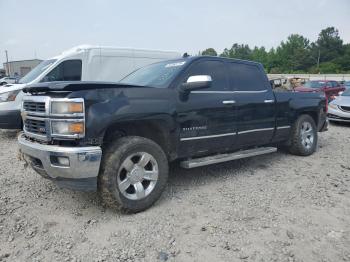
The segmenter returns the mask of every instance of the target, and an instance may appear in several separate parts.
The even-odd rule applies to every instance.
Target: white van
[[[84,45],[72,48],[64,52],[60,55],[44,61],[17,82],[19,84],[9,84],[1,87],[0,92],[0,128],[7,129],[17,129],[21,128],[21,121],[20,110],[23,93],[21,91],[25,86],[41,82],[60,81],[92,81],[117,82],[133,71],[139,68],[149,64],[168,59],[178,58],[182,55],[178,52],[168,51],[146,50],[140,49],[111,47],[89,46]]]

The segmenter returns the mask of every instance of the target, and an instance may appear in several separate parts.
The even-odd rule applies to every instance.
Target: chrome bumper
[[[43,176],[52,179],[68,179],[81,180],[93,178],[96,179],[98,175],[101,160],[102,152],[101,148],[96,146],[86,147],[67,147],[51,145],[47,145],[33,142],[27,139],[23,133],[19,135],[18,140],[21,153],[24,154],[25,159],[33,168],[36,171]],[[63,158],[67,161],[68,158],[69,160],[68,164],[63,165],[59,163],[58,158]]]

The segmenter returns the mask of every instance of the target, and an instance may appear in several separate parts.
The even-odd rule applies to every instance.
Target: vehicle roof
[[[98,49],[112,50],[127,51],[137,51],[148,52],[167,53],[175,53],[179,54],[180,53],[176,51],[162,50],[155,50],[140,48],[123,47],[111,46],[107,46],[89,45],[78,45],[80,46],[76,46],[64,51],[60,54],[56,56],[51,58],[52,59],[57,59],[81,52],[83,52],[87,50]]]
[[[247,60],[232,58],[217,56],[209,56],[203,55],[205,56],[200,55],[198,56],[190,56],[177,59],[172,59],[167,61],[182,61],[184,60],[192,62],[197,60],[206,59],[218,60],[231,62],[233,61],[238,63],[251,64],[261,66],[263,65],[261,63]]]

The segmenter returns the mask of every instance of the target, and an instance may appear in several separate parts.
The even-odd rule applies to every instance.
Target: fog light
[[[69,166],[70,164],[69,158],[67,157],[57,157],[57,161],[60,165],[65,166]]]
[[[50,159],[52,164],[58,166],[69,167],[70,165],[69,157],[61,156],[51,156]]]

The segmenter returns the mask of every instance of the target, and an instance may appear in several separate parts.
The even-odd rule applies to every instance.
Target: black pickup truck
[[[23,100],[22,111],[24,131],[18,138],[23,158],[41,175],[55,181],[61,186],[83,190],[99,190],[103,199],[108,205],[133,212],[141,211],[151,206],[160,196],[167,182],[168,174],[168,163],[177,160],[183,168],[191,168],[274,152],[279,147],[285,147],[293,154],[305,156],[312,154],[317,146],[318,132],[327,130],[328,123],[326,117],[327,106],[325,97],[317,93],[273,92],[263,68],[259,63],[215,57],[200,56],[168,61],[153,64],[133,72],[119,83],[97,83],[85,82],[43,83],[28,87],[23,91],[27,93]]]

